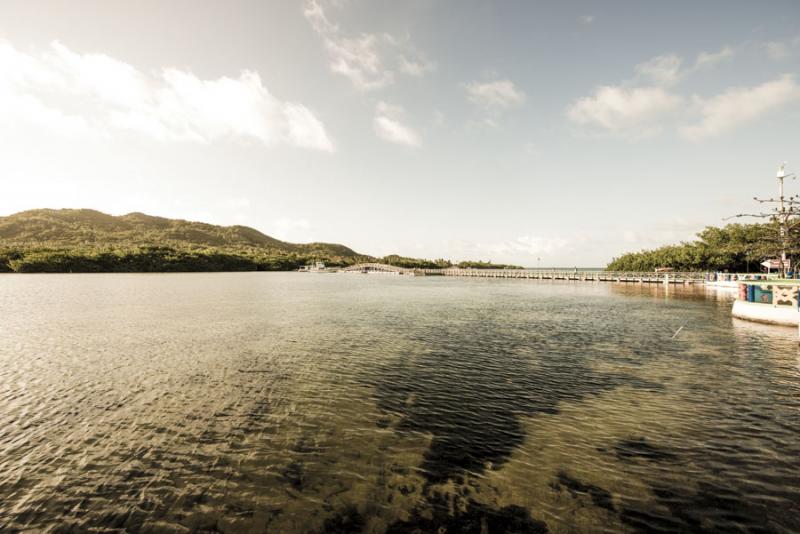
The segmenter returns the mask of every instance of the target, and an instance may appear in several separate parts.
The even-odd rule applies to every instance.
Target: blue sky
[[[776,164],[787,159],[790,170],[800,166],[800,7],[797,2],[540,2],[329,0],[254,2],[29,2],[10,0],[0,7],[0,215],[37,207],[89,207],[117,214],[134,211],[225,224],[247,224],[284,240],[342,242],[364,253],[493,260],[527,265],[600,266],[621,253],[689,238],[698,230],[751,207],[749,198],[773,192]]]

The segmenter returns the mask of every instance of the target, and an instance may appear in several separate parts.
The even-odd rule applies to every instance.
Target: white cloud
[[[725,46],[718,51],[714,52],[707,52],[703,51],[698,54],[694,63],[691,67],[683,68],[684,59],[676,54],[666,54],[654,57],[644,62],[637,64],[635,68],[638,76],[637,81],[645,80],[655,85],[667,87],[672,86],[685,79],[691,74],[702,69],[708,68],[725,61],[732,59],[735,51],[730,46]]]
[[[692,66],[684,67],[684,59],[676,54],[665,54],[654,57],[635,66],[636,76],[619,84],[597,87],[593,95],[581,98],[567,108],[567,117],[574,123],[616,133],[622,133],[630,137],[645,137],[660,132],[665,118],[681,111],[681,117],[701,110],[705,113],[716,114],[711,108],[718,104],[712,99],[705,101],[695,96],[692,100],[694,107],[686,107],[687,97],[678,94],[673,87],[693,74],[734,58],[735,52],[731,46],[724,46],[716,52],[699,52]],[[696,138],[704,136],[702,125],[682,129],[684,136]],[[717,126],[709,124],[709,130],[716,130]],[[718,122],[713,117],[711,123]]]
[[[785,42],[773,41],[765,44],[766,51],[769,57],[774,60],[780,60],[785,58],[790,55],[790,48]]]
[[[364,34],[354,38],[325,38],[325,46],[330,58],[330,67],[333,72],[347,77],[357,89],[366,91],[383,87],[392,84],[394,80],[394,73],[384,67],[383,63],[378,51],[379,37],[371,34]]]
[[[308,20],[315,32],[322,35],[335,33],[339,30],[338,26],[329,21],[326,14],[321,1],[314,0],[310,0],[305,3],[303,11],[305,18]]]
[[[489,82],[470,82],[466,87],[468,98],[471,102],[475,104],[491,110],[499,110],[521,105],[525,102],[526,96],[524,92],[518,89],[512,81],[506,79]]]
[[[717,52],[700,52],[691,68],[682,68],[683,59],[673,54],[657,56],[636,66],[637,77],[620,85],[598,87],[593,95],[579,99],[567,109],[567,117],[577,124],[596,127],[606,131],[622,133],[639,137],[650,135],[660,130],[665,117],[684,108],[681,117],[698,116],[698,122],[679,128],[679,132],[686,138],[694,140],[715,136],[733,128],[739,124],[755,120],[764,114],[800,97],[800,89],[791,76],[787,75],[755,87],[747,88],[731,88],[721,94],[707,98],[695,95],[690,99],[691,106],[684,106],[688,99],[667,89],[697,71],[711,67],[734,57],[735,51],[726,45]],[[653,85],[636,86],[644,77]]]
[[[640,76],[647,78],[655,84],[668,86],[677,83],[684,75],[681,71],[682,58],[673,54],[668,54],[655,57],[645,62],[636,65],[635,69]]]
[[[315,32],[321,37],[328,56],[331,71],[348,78],[355,88],[361,91],[375,90],[395,83],[397,71],[408,76],[419,77],[435,69],[436,65],[411,45],[409,37],[400,38],[387,34],[362,33],[354,36],[344,35],[338,25],[329,21],[325,7],[332,4],[323,0],[306,0],[303,12]]]
[[[94,130],[83,117],[68,114],[58,109],[45,104],[35,96],[28,94],[20,94],[5,87],[0,81],[0,133],[7,129],[12,136],[15,125],[27,123],[40,130],[47,130],[57,135],[70,136],[89,136],[93,134]]]
[[[287,120],[287,140],[292,144],[303,147],[310,147],[331,152],[335,149],[327,134],[323,124],[310,110],[301,104],[293,103],[287,103],[283,105],[283,112]]]
[[[71,135],[79,133],[109,135],[114,131],[127,130],[147,135],[159,141],[180,141],[206,143],[227,138],[243,138],[254,139],[268,146],[283,144],[332,152],[333,146],[322,124],[309,109],[301,104],[281,101],[268,92],[257,72],[244,70],[237,78],[224,77],[204,81],[188,71],[167,68],[154,75],[147,75],[128,64],[103,54],[80,54],[55,41],[48,49],[34,54],[17,51],[10,43],[0,41],[0,113],[3,117],[0,127],[13,128],[22,121],[50,131]]]
[[[593,22],[595,18],[593,15],[584,15],[580,17],[581,22],[588,25],[593,23]]]
[[[717,52],[702,52],[698,54],[695,62],[694,69],[699,69],[709,67],[721,62],[731,60],[734,55],[734,51],[730,46],[725,46]]]
[[[373,123],[376,135],[380,138],[386,141],[416,147],[421,146],[421,140],[416,131],[401,122],[405,114],[404,110],[397,106],[392,106],[380,101],[376,107],[376,114]]]
[[[741,124],[755,120],[766,113],[800,98],[800,89],[792,76],[787,74],[775,80],[753,87],[732,88],[719,95],[706,99],[695,97],[695,103],[699,108],[702,120],[697,124],[683,128],[681,132],[685,137],[694,140],[715,136],[732,129]]]
[[[401,72],[413,77],[422,77],[427,73],[435,70],[436,64],[421,56],[410,59],[402,54],[398,56],[398,67]]]
[[[577,124],[600,127],[610,131],[619,131],[639,128],[679,108],[682,102],[682,97],[669,93],[659,87],[639,87],[627,88],[619,86],[603,86],[596,89],[594,95],[580,99],[567,109],[567,117]]]
[[[767,49],[767,54],[771,59],[778,60],[788,57],[791,52],[791,49],[788,44],[780,41],[770,41],[763,46]]]
[[[782,41],[772,41],[764,44],[768,57],[773,60],[777,61],[785,59],[792,55],[794,51],[800,46],[800,36],[793,37],[795,38]]]

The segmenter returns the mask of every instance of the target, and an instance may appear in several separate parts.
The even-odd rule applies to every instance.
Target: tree
[[[786,276],[791,261],[786,260],[796,259],[800,245],[798,238],[798,231],[800,231],[800,195],[785,195],[784,183],[786,178],[795,178],[794,173],[786,174],[785,162],[780,165],[776,174],[778,183],[779,195],[773,198],[754,198],[758,203],[772,205],[773,207],[764,212],[747,214],[737,214],[730,218],[750,217],[768,219],[771,224],[772,232],[763,236],[763,245],[780,259],[781,275]]]

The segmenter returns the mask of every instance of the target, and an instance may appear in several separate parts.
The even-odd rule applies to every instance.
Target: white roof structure
[[[765,260],[760,264],[768,269],[781,269],[781,259],[771,259],[769,260]],[[791,268],[791,261],[787,258],[786,263],[787,268]]]

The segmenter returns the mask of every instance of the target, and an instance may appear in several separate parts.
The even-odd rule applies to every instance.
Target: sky
[[[689,239],[706,225],[722,225],[726,216],[753,210],[752,197],[773,194],[778,163],[800,171],[800,1],[557,2],[452,0],[281,0],[226,1],[2,0],[0,4],[0,216],[35,208],[91,208],[114,214],[137,212],[227,225],[244,224],[290,242],[340,242],[364,254],[483,260],[531,266],[601,266],[622,253]]]

